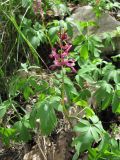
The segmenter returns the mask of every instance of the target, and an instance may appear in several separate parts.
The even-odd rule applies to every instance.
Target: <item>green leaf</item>
[[[27,127],[24,125],[25,121],[23,123],[23,118],[22,120],[15,123],[13,127],[16,131],[16,133],[15,137],[16,141],[25,141],[25,142],[31,139],[31,138],[30,132],[27,124]]]
[[[79,95],[80,99],[82,99],[86,101],[89,100],[87,99],[91,97],[91,92],[87,89],[83,89],[80,93],[79,91]]]
[[[94,80],[95,82],[97,78],[100,73],[100,70],[97,68],[96,64],[87,64],[89,63],[82,65],[80,70],[78,71],[78,75],[88,82],[90,83],[94,83]],[[95,74],[97,74],[97,76],[95,79]]]
[[[40,119],[40,126],[42,134],[49,135],[55,127],[57,122],[57,120],[53,106],[49,103],[50,102],[46,100],[42,102],[39,102],[37,105],[38,109],[37,107],[37,117],[41,118]]]
[[[14,138],[14,135],[16,131],[14,130],[16,129],[8,128],[4,128],[0,127],[0,134],[2,138],[3,143],[6,143],[4,144],[9,145],[11,138]]]
[[[103,136],[104,130],[101,123],[96,115],[93,116],[89,118],[91,119],[88,119],[92,121],[90,121],[82,119],[80,121],[74,128],[74,131],[78,132],[77,134],[77,136],[79,132],[80,134],[80,136],[76,137],[73,142],[72,144],[73,146],[77,146],[78,144],[79,148],[79,152],[77,150],[77,153],[79,153],[83,151],[85,151],[85,150],[90,148],[93,142],[96,141],[97,144],[98,140],[99,142],[102,136]]]
[[[6,112],[6,106],[2,105],[1,107],[0,105],[0,119],[2,119]]]
[[[89,118],[95,115],[94,110],[93,112],[92,108],[88,107],[86,108],[85,109],[85,114],[87,118]]]
[[[69,37],[73,37],[73,27],[71,26],[69,22],[67,24],[67,32]]]
[[[107,150],[108,146],[109,148],[110,142],[109,144],[110,138],[110,137],[108,133],[105,133],[104,136],[103,136],[101,141],[98,147],[99,152],[100,151],[104,151]]]
[[[55,109],[58,111],[63,112],[63,106],[61,104],[61,98],[57,96],[54,96],[50,98],[50,106],[51,104],[54,108]]]
[[[110,106],[110,105],[112,101],[112,95],[110,94],[106,94],[106,96],[105,96],[101,106],[101,109],[104,110],[109,106]]]
[[[103,69],[102,68],[102,73],[104,77],[102,78],[105,80],[109,82],[111,80],[113,80],[116,84],[120,82],[120,69],[115,69],[115,66],[111,63],[107,63]]]
[[[29,122],[31,127],[31,128],[35,128],[36,126],[36,119],[40,117],[37,117],[37,110],[35,106],[33,106],[33,108],[30,114]]]
[[[115,113],[120,113],[120,96],[116,94],[118,93],[117,92],[116,90],[113,96],[112,105],[112,111]]]
[[[78,137],[75,138],[72,144],[74,147],[74,145],[77,146],[75,145],[80,144],[79,149],[79,153],[84,151],[90,147],[93,141],[94,140],[90,130],[90,127],[89,130],[83,134],[82,134]]]
[[[120,70],[114,70],[112,71],[111,71],[108,77],[108,80],[114,80],[115,83],[119,83],[120,81]]]
[[[25,72],[28,72],[28,64],[26,63],[21,63],[21,66]]]
[[[29,40],[34,47],[35,48],[36,48],[40,45],[40,41],[38,37],[36,36],[31,36],[33,37],[29,38]]]
[[[81,132],[79,133],[86,132],[89,130],[90,124],[89,122],[85,120],[81,120],[81,122],[76,125],[73,130],[76,132]]]
[[[99,122],[99,120],[97,116],[95,115],[91,117],[90,116],[91,121],[95,124]]]
[[[76,152],[73,157],[72,160],[78,160],[79,156],[80,155]],[[77,144],[76,146],[76,150],[81,150],[80,149],[80,148]],[[77,148],[78,148],[79,149],[77,149]]]
[[[75,104],[78,106],[83,107],[87,107],[88,105],[87,101],[81,100],[77,101]]]
[[[57,31],[58,32],[60,28],[59,26],[54,26],[56,27],[51,27],[48,32],[50,39],[53,45],[54,43],[55,45],[55,43],[58,39]]]
[[[112,85],[109,84],[105,81],[101,81],[101,86],[103,89],[104,90],[108,93],[112,93],[111,92],[113,88]]]
[[[89,149],[88,159],[91,160],[95,159],[96,160],[97,157],[98,159],[98,153],[96,149],[92,148]]]
[[[25,99],[28,100],[28,99],[30,96],[30,95],[34,93],[32,89],[28,86],[24,89],[23,94]]]
[[[73,83],[69,78],[65,76],[64,79],[64,86],[67,97],[69,100],[73,98],[73,95],[78,95],[78,93]]]
[[[82,43],[85,39],[86,38],[82,35],[78,36],[74,39],[73,44],[74,45],[78,45]]]
[[[88,60],[89,55],[88,46],[85,44],[81,46],[80,51],[80,56],[86,60],[87,58]]]
[[[96,127],[92,127],[91,132],[93,137],[96,142],[96,144],[99,140],[99,133]]]
[[[108,84],[106,81],[99,81],[98,84],[100,87],[96,90],[95,95],[98,105],[99,104],[100,106],[102,102],[102,106],[101,107],[103,108],[101,109],[106,109],[109,105],[111,103],[112,97],[113,88],[112,85]]]
[[[4,77],[4,72],[0,67],[0,78],[3,77]]]
[[[12,102],[8,100],[3,102],[0,104],[0,119],[2,119],[6,112],[9,107],[11,106]]]
[[[22,0],[22,6],[25,7],[30,6],[28,5],[32,4],[32,0]]]

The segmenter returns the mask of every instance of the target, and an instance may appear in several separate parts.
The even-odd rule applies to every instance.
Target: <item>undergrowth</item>
[[[75,150],[73,160],[77,160],[81,154],[86,153],[88,154],[88,159],[91,160],[109,159],[114,160],[120,159],[120,145],[119,138],[116,138],[116,131],[119,124],[120,104],[120,70],[117,64],[119,63],[120,57],[119,53],[111,57],[110,58],[110,62],[104,59],[106,53],[102,53],[102,48],[105,48],[107,43],[103,43],[100,37],[96,35],[87,33],[89,27],[97,25],[95,22],[72,22],[68,17],[70,16],[71,12],[67,1],[63,2],[62,0],[42,0],[24,0],[20,1],[16,0],[0,0],[0,38],[1,36],[0,45],[0,98],[0,136],[5,146],[9,146],[13,143],[20,142],[26,142],[33,138],[32,135],[43,135],[50,136],[56,127],[59,120],[58,114],[61,113],[66,120],[70,124],[70,128],[74,133],[73,140],[71,145]],[[105,0],[99,1],[93,1],[91,3],[98,19],[102,11],[103,12],[107,10],[117,10],[120,5],[118,2],[113,2]],[[104,118],[100,116],[103,112],[114,117],[109,117],[108,127],[105,126]],[[112,40],[112,36],[106,36],[106,41],[115,49]],[[74,38],[74,26],[79,30],[79,35]],[[77,108],[77,113],[75,114],[70,112],[71,108]],[[120,35],[120,29],[118,27],[114,34],[118,36]],[[68,2],[74,4],[81,2],[73,0]],[[43,46],[49,46],[47,48]]]

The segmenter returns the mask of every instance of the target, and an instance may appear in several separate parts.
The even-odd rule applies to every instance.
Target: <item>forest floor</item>
[[[69,122],[65,119],[63,115],[59,115],[59,113],[58,112],[59,120],[57,126],[50,136],[47,137],[38,135],[33,135],[33,139],[30,141],[26,143],[16,144],[12,144],[8,147],[5,147],[2,143],[0,140],[0,160],[71,160],[75,152],[74,148],[71,146],[72,138],[74,134],[71,129]],[[99,116],[102,122],[103,122],[103,126],[109,130],[110,132],[109,123],[110,122],[115,122],[119,123],[120,121],[119,117],[117,117],[112,114],[111,113],[109,109],[108,112],[102,112],[100,116]],[[86,152],[77,160],[87,160],[87,152]],[[71,10],[73,11],[79,6],[76,6],[71,4],[69,5]],[[120,133],[116,136],[120,137]],[[113,13],[109,13],[112,14],[113,16]],[[110,112],[109,113],[109,114],[106,113]]]

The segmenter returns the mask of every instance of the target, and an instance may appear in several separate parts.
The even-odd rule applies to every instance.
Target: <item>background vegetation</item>
[[[79,0],[64,1],[60,0],[35,0],[0,0],[0,136],[4,145],[8,147],[17,143],[26,142],[30,141],[35,136],[43,135],[50,136],[55,132],[61,118],[68,122],[70,131],[74,133],[72,139],[71,147],[74,147],[73,160],[77,160],[83,154],[87,154],[89,160],[101,160],[103,159],[116,160],[120,159],[120,133],[119,129],[120,111],[120,67],[119,69],[120,54],[114,51],[114,55],[108,56],[102,53],[102,48],[107,47],[97,35],[89,35],[85,32],[88,27],[95,24],[92,22],[85,22],[73,23],[67,18],[71,15],[72,11],[77,4],[84,5],[90,3],[93,7],[97,17],[99,17],[102,12],[111,11],[117,12],[120,6],[119,2],[106,0],[79,1]],[[78,36],[74,38],[73,26],[77,26],[80,32]],[[106,41],[107,42],[114,45],[111,38],[107,36]],[[115,34],[120,35],[119,27]]]

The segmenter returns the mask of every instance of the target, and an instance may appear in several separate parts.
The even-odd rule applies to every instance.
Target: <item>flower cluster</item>
[[[69,52],[72,47],[72,45],[67,42],[68,38],[68,37],[67,33],[62,33],[64,34],[59,34],[59,37],[60,41],[58,45],[58,50],[56,46],[56,48],[52,48],[52,54],[50,54],[50,58],[53,58],[54,60],[54,64],[49,67],[52,69],[54,69],[58,67],[62,67],[65,66],[71,68],[73,72],[76,72],[75,67],[74,69],[75,64],[75,60],[71,59],[69,59]]]
[[[42,4],[41,0],[33,0],[33,9],[35,14],[37,14],[39,11],[41,16],[43,19],[43,13]]]

